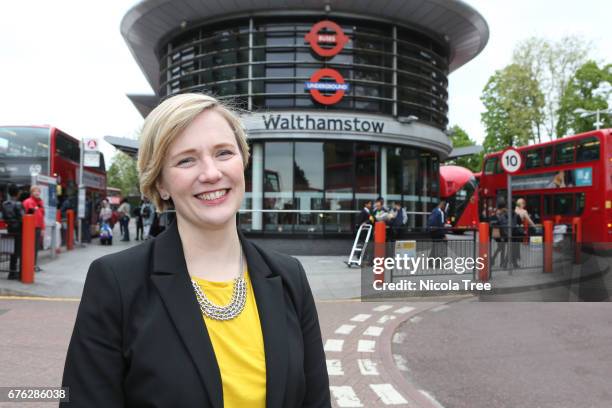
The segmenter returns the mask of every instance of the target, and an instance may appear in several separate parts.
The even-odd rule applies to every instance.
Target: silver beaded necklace
[[[245,307],[247,294],[247,286],[243,274],[243,257],[242,248],[240,248],[240,267],[239,276],[233,280],[233,292],[230,302],[224,306],[217,305],[210,301],[195,280],[191,280],[201,311],[208,318],[216,320],[229,320],[233,319],[239,315]]]

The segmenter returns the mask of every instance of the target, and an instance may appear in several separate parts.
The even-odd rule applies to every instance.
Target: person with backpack
[[[26,214],[34,214],[35,218],[35,271],[39,273],[42,269],[37,265],[37,258],[38,252],[42,244],[43,235],[45,230],[45,209],[43,200],[40,198],[41,194],[40,186],[34,185],[30,189],[30,197],[23,201],[23,206],[25,210]]]
[[[129,231],[130,213],[131,207],[126,197],[121,202],[121,203],[118,209],[119,215],[119,220],[123,236],[122,241],[130,241],[129,235]]]
[[[406,214],[404,210],[401,206],[401,203],[396,201],[393,205],[393,208],[390,214],[388,223],[391,228],[391,236],[393,240],[397,240],[400,237],[401,229],[405,224],[407,220]]]
[[[22,218],[24,214],[24,209],[21,202],[18,201],[17,197],[19,193],[19,190],[16,185],[12,184],[8,186],[8,199],[2,203],[2,210],[3,218],[7,225],[7,232],[14,237],[14,248],[13,252],[10,256],[9,271],[8,280],[19,280],[21,274],[19,269],[17,269],[17,263],[20,258],[21,252],[22,230]]]
[[[149,197],[144,197],[143,202],[141,206],[140,213],[144,227],[144,239],[148,239],[150,236],[151,227],[153,224],[155,216],[155,208],[148,198]]]

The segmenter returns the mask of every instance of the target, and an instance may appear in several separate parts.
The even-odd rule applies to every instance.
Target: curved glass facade
[[[371,143],[343,141],[314,141],[268,141],[252,145],[252,151],[262,151],[261,163],[260,177],[253,177],[253,163],[249,164],[246,174],[246,192],[240,217],[240,225],[243,230],[283,233],[353,233],[357,214],[367,200],[375,200],[379,195],[385,197],[387,207],[397,200],[410,213],[407,227],[425,227],[427,214],[433,209],[439,194],[438,178],[439,168],[438,157],[421,149]],[[247,211],[260,206],[253,205],[258,199],[264,212]]]
[[[320,57],[313,52],[304,37],[321,17],[285,17],[281,19],[270,17],[234,20],[200,26],[188,30],[167,40],[157,51],[160,58],[160,88],[157,92],[161,97],[187,91],[200,91],[215,95],[222,99],[229,99],[239,107],[250,110],[265,109],[312,109],[361,111],[401,117],[415,115],[420,121],[444,130],[447,124],[448,48],[419,32],[403,27],[357,19],[333,18],[351,40],[338,55],[328,59]],[[314,101],[304,85],[315,71],[326,67],[338,71],[349,85],[349,89],[340,102],[334,105],[322,105]]]

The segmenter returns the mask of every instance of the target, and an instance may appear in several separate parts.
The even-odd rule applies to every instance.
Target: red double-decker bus
[[[66,199],[70,199],[76,211],[79,177],[80,145],[79,141],[66,133],[52,126],[0,126],[0,190],[3,200],[6,196],[6,189],[9,184],[14,184],[23,189],[24,194],[27,193],[32,179],[32,173],[36,173],[57,178],[57,191],[58,205]],[[106,195],[106,174],[104,156],[100,153],[100,165],[96,167],[86,167],[83,173],[83,183],[86,189],[86,195],[94,204]]]
[[[478,184],[475,176],[470,170],[463,167],[452,165],[440,166],[439,172],[440,186],[440,198],[446,200],[447,204],[447,222],[454,228],[476,228],[479,219],[478,212]]]
[[[549,142],[516,148],[522,154],[523,162],[521,169],[512,176],[512,209],[517,198],[524,198],[527,203],[527,209],[536,223],[546,220],[557,220],[563,223],[571,223],[573,217],[582,217],[583,241],[591,243],[607,243],[612,241],[612,129],[603,129],[566,137]],[[480,183],[481,200],[485,208],[495,208],[497,203],[501,201],[505,202],[507,194],[507,178],[499,163],[501,152],[485,155]]]

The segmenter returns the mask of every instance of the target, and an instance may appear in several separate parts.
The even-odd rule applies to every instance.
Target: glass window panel
[[[295,142],[295,149],[294,181],[296,209],[305,211],[303,213],[299,213],[296,221],[295,230],[309,232],[317,232],[322,231],[324,218],[323,213],[317,213],[312,211],[324,208],[323,195],[323,188],[324,158],[323,143],[317,142]]]
[[[355,160],[355,170],[356,184],[355,188],[358,199],[372,198],[371,196],[365,197],[368,195],[374,195],[379,193],[378,178],[378,167],[379,169],[378,160],[379,146],[367,143],[356,143]]]
[[[585,205],[585,193],[577,193],[575,196],[575,215],[581,215],[583,212]]]
[[[354,176],[353,143],[349,142],[324,142],[325,160],[325,208],[328,210],[354,210],[353,203],[353,186]],[[348,213],[339,213],[326,216],[325,230],[329,232],[352,232],[353,228],[352,224],[353,220],[352,214]]]
[[[264,156],[264,209],[286,210],[293,209],[293,144],[290,142],[266,142]],[[264,221],[265,229],[280,232],[290,232],[294,223],[294,214],[288,213],[276,213],[264,213]]]
[[[294,68],[290,66],[286,67],[280,66],[282,67],[272,67],[268,66],[267,68],[266,66],[266,71],[265,75],[269,78],[274,77],[288,77],[290,78],[294,76]]]
[[[590,161],[599,159],[600,144],[599,139],[594,137],[590,138],[586,138],[581,140],[577,142],[576,162],[581,162]]]
[[[526,201],[526,208],[529,213],[532,219],[535,223],[539,223],[541,220],[541,214],[540,195],[529,195],[525,197]]]
[[[494,174],[497,160],[497,158],[489,158],[491,159],[487,159],[485,163],[485,168],[484,173],[487,175]]]
[[[396,195],[397,194],[402,195],[402,184],[401,180],[402,166],[402,154],[401,156],[402,149],[399,147],[392,148],[387,148],[387,190],[388,194]]]
[[[573,202],[572,200],[573,196],[572,194],[558,194],[554,196],[554,215],[568,215],[572,214],[573,210],[572,206]]]
[[[544,166],[548,166],[552,165],[552,159],[553,153],[552,155],[553,150],[552,146],[550,146],[543,149],[543,164]]]
[[[268,93],[294,93],[294,83],[282,83],[266,82],[265,87],[265,92]]]
[[[46,128],[20,127],[0,127],[0,158],[4,159],[8,157],[41,158],[49,158],[49,134],[50,130]],[[45,166],[43,170],[46,174],[47,170]],[[58,148],[56,138],[56,151]]]
[[[526,152],[525,153],[525,168],[528,169],[537,168],[541,166],[542,164],[542,149],[533,149],[535,150],[530,150]]]
[[[553,215],[553,197],[550,195],[545,195],[544,198],[544,215],[547,216]]]
[[[562,143],[557,145],[555,149],[555,164],[563,164],[572,163],[574,160],[574,154],[575,146],[574,142],[569,142],[567,143]]]
[[[269,108],[280,108],[293,107],[294,98],[284,98],[268,97],[266,98],[265,99],[265,106]]]
[[[282,62],[293,61],[294,59],[294,53],[292,52],[267,52],[266,55],[266,61],[271,62],[279,61]]]
[[[295,36],[289,36],[285,35],[277,36],[268,35],[266,39],[266,44],[269,46],[291,46],[295,45]]]

